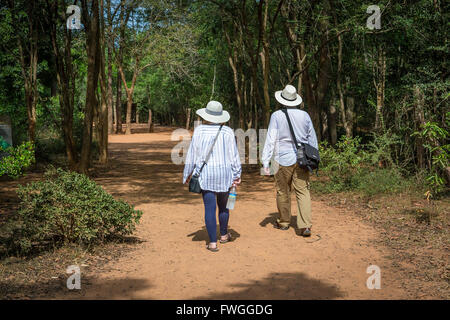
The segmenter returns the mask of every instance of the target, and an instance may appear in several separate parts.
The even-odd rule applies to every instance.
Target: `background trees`
[[[370,29],[366,26],[368,5],[353,1],[279,0],[172,0],[114,0],[80,1],[51,0],[39,1],[7,0],[0,4],[0,113],[11,116],[16,143],[26,140],[35,141],[37,154],[46,154],[42,150],[63,151],[71,168],[86,173],[93,158],[104,164],[108,161],[108,133],[122,133],[122,122],[127,124],[125,133],[131,134],[131,123],[137,121],[167,125],[192,126],[195,110],[202,107],[211,99],[220,100],[232,114],[231,126],[245,129],[266,127],[271,113],[278,108],[273,93],[289,83],[295,85],[305,101],[302,107],[311,115],[320,139],[334,146],[344,134],[348,138],[360,136],[364,145],[374,140],[373,134],[400,137],[400,143],[392,144],[387,152],[396,155],[399,165],[408,171],[428,170],[444,185],[448,170],[448,34],[444,14],[449,8],[443,2],[427,0],[411,1],[378,1],[381,10],[381,29]],[[81,8],[81,30],[69,30],[66,26],[68,6],[74,4]]]

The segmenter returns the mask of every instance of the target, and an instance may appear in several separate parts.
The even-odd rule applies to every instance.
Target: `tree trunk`
[[[269,53],[269,49],[268,44],[265,44],[262,52],[261,53],[262,66],[263,76],[263,85],[264,101],[262,113],[263,113],[263,124],[266,128],[268,126],[270,118],[270,105],[269,82],[269,77],[270,69],[269,58],[270,60]]]
[[[98,103],[96,92],[98,84],[100,61],[99,40],[100,42],[99,25],[99,9],[98,0],[92,0],[91,9],[92,17],[88,18],[85,18],[87,57],[87,62],[88,66],[87,73],[87,80],[86,97],[85,112],[83,134],[83,142],[79,167],[79,171],[82,173],[87,174],[90,163],[93,126],[93,115]],[[88,17],[88,9],[87,0],[82,1],[85,16]]]
[[[424,97],[422,92],[417,85],[414,88],[414,97],[415,101],[414,106],[414,114],[416,131],[421,131],[425,123],[423,105],[424,107]],[[419,168],[421,169],[425,168],[425,153],[424,142],[422,138],[418,135],[415,140],[416,144],[416,149],[417,163]]]
[[[191,108],[188,108],[186,112],[186,130],[189,130],[190,126],[191,112]]]
[[[378,130],[382,129],[384,127],[382,115],[383,110],[384,106],[385,88],[386,59],[384,49],[380,46],[377,51],[378,57],[374,65],[374,83],[376,90],[377,97],[376,112],[375,129]]]
[[[153,133],[154,131],[154,126],[152,116],[152,111],[153,110],[149,109],[149,113],[148,126],[149,133]]]
[[[127,135],[131,134],[131,120],[132,112],[133,98],[132,94],[129,93],[127,89],[127,100],[126,119],[126,129],[125,134]]]
[[[330,141],[331,145],[335,145],[337,141],[337,132],[336,117],[337,111],[336,113],[336,108],[335,106],[337,101],[334,98],[329,105],[328,113],[327,118],[328,116],[328,121],[329,133]]]
[[[324,106],[325,98],[327,94],[330,80],[331,60],[328,50],[328,45],[323,45],[320,53],[319,64],[319,69],[317,75],[316,85],[314,86],[316,89],[316,113],[312,122],[316,121],[318,126],[321,120],[316,117],[323,111],[321,110],[326,110],[326,106]],[[320,25],[320,29],[322,32],[322,43],[325,43],[328,39],[328,28],[329,24],[328,19],[323,19]],[[320,139],[320,137],[317,138]]]
[[[239,83],[238,60],[237,54],[237,50],[231,41],[227,31],[224,28],[224,32],[228,45],[228,61],[231,68],[233,72],[233,80],[238,111],[239,121],[239,125],[242,129],[243,123],[243,113],[242,109],[243,101],[243,97],[240,84]]]
[[[131,119],[132,115],[133,97],[136,82],[139,71],[138,67],[139,65],[139,60],[136,56],[135,59],[135,67],[133,73],[132,81],[131,83],[131,87],[128,87],[126,80],[125,73],[124,73],[122,64],[119,64],[118,67],[121,77],[123,85],[124,85],[127,96],[127,100],[126,121],[126,130],[125,134],[131,134]]]
[[[58,18],[60,13],[59,4],[57,1],[46,7],[48,11],[46,15],[48,19],[49,31],[50,39],[52,47],[56,72],[56,78],[54,81],[56,84],[56,93],[59,97],[60,110],[61,114],[61,124],[62,134],[65,146],[68,163],[70,169],[75,170],[77,166],[78,156],[76,152],[75,143],[73,135],[73,114],[74,106],[75,84],[75,75],[73,71],[73,62],[71,53],[72,41],[71,31],[65,28],[64,30],[63,45],[58,42],[57,32]]]
[[[36,134],[36,108],[38,91],[37,90],[37,78],[38,56],[38,27],[36,7],[36,3],[32,1],[27,2],[26,15],[28,23],[28,34],[23,40],[19,34],[17,37],[17,46],[19,53],[19,60],[24,84],[25,104],[27,109],[28,127],[28,133],[29,141],[35,144]],[[16,13],[17,14],[14,1],[9,1],[9,8],[12,15],[12,22],[16,27],[18,24]],[[29,56],[30,57],[25,57],[25,45]]]
[[[109,121],[110,113],[108,113],[110,98],[111,98],[110,93],[109,78],[110,74],[108,69],[108,78],[106,75],[106,71],[105,69],[107,61],[105,55],[106,44],[104,35],[105,29],[105,23],[102,14],[100,17],[101,22],[100,25],[100,41],[99,48],[100,70],[99,76],[100,84],[100,102],[97,117],[97,135],[99,147],[99,161],[101,165],[106,165],[108,161],[108,139]],[[104,12],[103,0],[100,0],[100,12]]]
[[[121,79],[122,77],[120,70],[117,70],[117,86],[116,109],[116,134],[122,134],[123,130],[122,125],[122,83]],[[121,8],[119,17],[120,27],[120,32],[118,41],[119,45],[118,55],[116,58],[117,66],[120,67],[123,62],[123,46],[124,46],[123,42],[125,35],[125,27],[126,23],[125,18],[124,5],[120,4]]]
[[[105,98],[106,94],[101,96],[100,102],[100,106],[98,114],[98,124],[97,128],[99,148],[99,162],[103,165],[107,164],[108,160],[108,110],[107,101]],[[104,90],[105,88],[100,89]]]
[[[108,85],[107,92],[108,124],[108,134],[110,134],[114,133],[114,109],[113,105],[114,101],[113,100],[113,91],[112,87],[113,79],[112,72],[113,74],[112,57],[112,48],[109,46],[111,45],[109,39],[108,42]]]
[[[346,119],[346,125],[345,129],[346,133],[346,136],[350,138],[353,137],[354,117],[354,109],[355,99],[352,97],[347,97]]]
[[[260,54],[261,58],[262,65],[263,79],[263,93],[264,101],[262,113],[263,113],[263,123],[264,127],[268,127],[269,122],[270,118],[270,103],[269,84],[270,62],[269,39],[266,31],[267,27],[269,6],[269,0],[266,0],[264,16],[261,27],[262,27],[262,50]]]
[[[108,58],[107,62],[108,70],[108,77],[107,84],[108,82],[107,94],[108,116],[108,134],[113,134],[115,130],[114,127],[114,117],[115,113],[114,110],[113,91],[112,87],[113,83],[113,56],[112,58],[113,52],[113,37],[111,36],[112,32],[112,27],[113,21],[111,11],[111,0],[106,0],[107,5],[108,33],[107,40],[107,50]]]
[[[343,44],[342,35],[338,32],[338,57],[337,80],[337,88],[339,96],[340,113],[343,126],[346,132],[346,137],[352,137],[352,129],[348,121],[347,116],[348,111],[345,105],[344,90],[342,84],[342,56]]]
[[[117,79],[117,86],[116,107],[116,134],[120,134],[123,132],[122,123],[122,83],[120,73],[118,70]]]

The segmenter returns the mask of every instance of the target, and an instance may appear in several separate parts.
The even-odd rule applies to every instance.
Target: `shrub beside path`
[[[106,272],[97,272],[84,284],[82,268],[82,291],[65,293],[57,298],[104,299],[404,299],[409,297],[401,286],[408,281],[395,272],[389,249],[378,244],[376,240],[380,235],[353,212],[330,207],[313,199],[313,235],[320,234],[321,238],[304,239],[298,236],[292,227],[287,232],[272,228],[277,213],[273,177],[263,177],[257,172],[249,173],[244,171],[235,209],[230,215],[230,229],[236,241],[219,246],[221,251],[214,253],[206,250],[207,236],[203,219],[203,206],[200,196],[188,192],[186,187],[181,184],[183,166],[172,164],[170,153],[177,142],[171,142],[171,129],[157,128],[156,132],[151,134],[115,135],[110,137],[111,160],[108,170],[94,179],[116,198],[122,198],[144,213],[135,235],[143,242],[136,244],[136,248],[104,266]],[[366,286],[367,275],[366,270],[371,263],[381,267],[381,290],[369,290]],[[292,211],[296,214],[295,198],[292,194]],[[291,223],[295,226],[295,215]]]

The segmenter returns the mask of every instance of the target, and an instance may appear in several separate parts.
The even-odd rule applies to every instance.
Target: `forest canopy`
[[[12,123],[14,146],[29,141],[36,146],[36,155],[45,158],[50,153],[64,153],[69,168],[86,174],[94,159],[105,165],[108,160],[108,134],[131,134],[131,123],[147,123],[150,133],[155,125],[192,127],[196,110],[205,106],[209,100],[219,100],[232,115],[230,126],[235,129],[267,128],[271,113],[279,108],[273,93],[288,84],[294,85],[304,101],[301,107],[311,115],[320,142],[336,147],[342,141],[361,137],[361,145],[382,144],[385,157],[378,157],[380,167],[388,166],[391,159],[408,174],[425,171],[428,183],[440,190],[450,181],[449,156],[449,125],[448,4],[438,0],[399,1],[381,0],[375,4],[363,1],[315,0],[79,0],[2,0],[0,6],[0,116],[7,116]]]

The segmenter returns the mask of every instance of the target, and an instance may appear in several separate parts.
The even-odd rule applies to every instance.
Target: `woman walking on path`
[[[217,243],[216,222],[216,202],[219,209],[220,242],[225,243],[231,241],[231,235],[228,231],[229,211],[226,207],[230,188],[239,185],[241,181],[241,165],[233,130],[223,124],[230,119],[229,113],[223,110],[222,103],[215,101],[210,101],[206,108],[200,109],[196,113],[207,122],[199,126],[195,129],[186,158],[183,179],[184,184],[188,183],[192,174],[198,174],[203,164],[205,163],[198,179],[202,190],[202,195],[205,208],[205,222],[210,241],[206,248],[214,252],[218,251]],[[207,157],[209,150],[212,150],[208,159]]]

